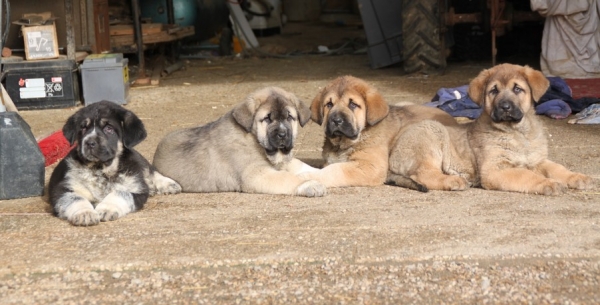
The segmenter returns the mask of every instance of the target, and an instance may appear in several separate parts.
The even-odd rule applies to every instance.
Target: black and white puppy
[[[77,146],[57,165],[51,176],[48,189],[50,203],[57,217],[68,220],[72,225],[85,226],[95,225],[102,221],[112,221],[143,207],[149,196],[157,194],[172,194],[181,192],[181,186],[171,179],[163,176],[141,155],[132,148],[146,138],[147,133],[141,120],[132,112],[113,102],[103,101],[82,108],[69,118],[63,128],[63,134],[70,143]]]

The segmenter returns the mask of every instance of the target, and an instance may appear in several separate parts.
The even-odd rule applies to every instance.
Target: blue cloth
[[[564,119],[570,115],[572,111],[569,105],[564,101],[560,99],[552,99],[554,100],[549,100],[543,103],[538,105],[535,109],[537,114],[541,115],[545,115],[554,119]]]
[[[437,91],[436,95],[432,100],[432,102],[425,104],[427,106],[436,107],[445,111],[454,117],[466,117],[472,119],[478,118],[483,110],[474,102],[470,99],[467,92],[468,90],[468,85],[464,85],[456,88],[442,88]]]
[[[572,96],[572,92],[570,87],[568,85],[565,80],[560,77],[547,77],[550,83],[550,87],[554,87],[556,91],[557,90],[569,96]]]

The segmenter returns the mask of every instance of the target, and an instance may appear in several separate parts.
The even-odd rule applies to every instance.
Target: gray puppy
[[[299,128],[307,123],[311,114],[309,108],[294,95],[280,88],[268,87],[253,92],[242,102],[216,121],[197,127],[175,131],[167,135],[159,144],[154,156],[153,165],[162,173],[180,183],[184,192],[239,192],[296,195],[310,197],[326,195],[326,188],[316,181],[300,179],[297,175],[303,172],[317,170],[293,157],[292,151]]]

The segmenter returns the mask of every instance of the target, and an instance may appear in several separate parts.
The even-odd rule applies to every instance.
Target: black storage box
[[[80,102],[80,88],[77,65],[74,60],[57,60],[25,61],[7,63],[3,63],[3,71],[5,74],[5,88],[18,110],[37,109],[60,108],[72,107]]]
[[[372,0],[358,0],[361,17],[363,21],[368,45],[368,54],[371,68],[375,69],[385,67],[402,61],[402,46],[403,42],[402,23],[402,1]]]
[[[45,159],[31,131],[30,126],[21,117],[17,112],[0,112],[0,200],[37,196],[43,195],[45,174]]]

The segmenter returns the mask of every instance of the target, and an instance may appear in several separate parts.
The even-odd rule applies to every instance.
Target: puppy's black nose
[[[332,120],[333,121],[335,125],[341,125],[343,123],[343,119],[340,117],[333,117]]]
[[[499,105],[501,109],[502,109],[506,111],[508,111],[512,110],[512,103],[511,103],[507,101],[501,101]]]
[[[89,148],[93,148],[96,147],[97,143],[94,141],[86,141],[85,145]]]
[[[280,130],[277,135],[278,137],[278,138],[282,139],[286,137],[287,133],[285,130]]]

